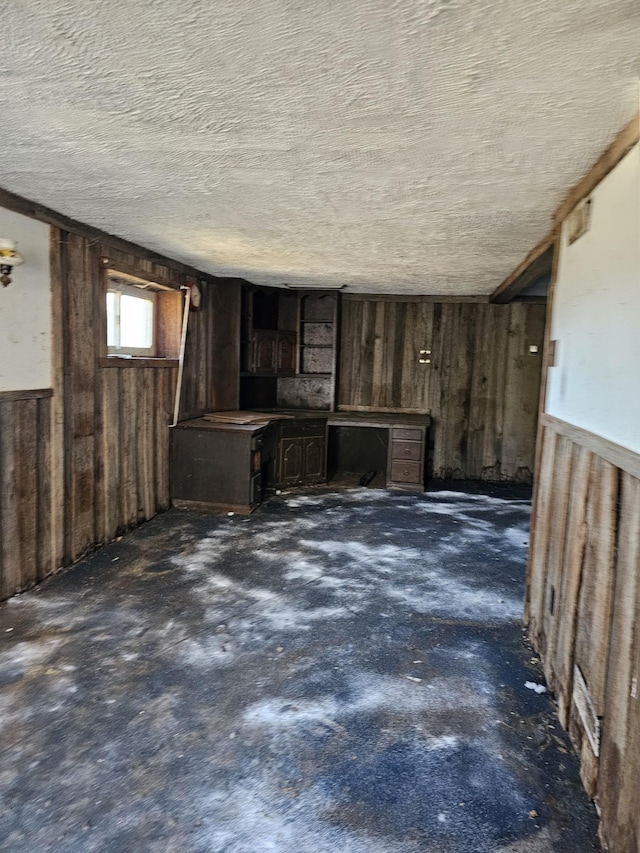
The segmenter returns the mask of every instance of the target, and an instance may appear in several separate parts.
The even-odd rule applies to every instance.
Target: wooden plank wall
[[[51,406],[50,394],[35,397],[28,392],[21,398],[19,394],[0,394],[0,598],[6,598],[17,589],[33,584],[51,571],[51,531],[50,428]]]
[[[430,440],[430,466],[435,477],[531,482],[534,460],[545,316],[544,304],[516,303],[501,305],[473,302],[388,301],[362,298],[343,301],[338,408],[363,410],[374,409],[401,412],[430,412],[433,419]],[[419,364],[420,349],[431,349],[431,364]],[[540,347],[537,356],[527,352],[530,344]]]
[[[595,448],[595,438],[587,433],[581,441],[580,431],[543,416],[541,428],[542,455],[537,484],[528,572],[526,614],[531,639],[542,656],[549,685],[557,695],[561,723],[568,729],[581,757],[581,776],[587,792],[596,799],[601,813],[601,836],[611,851],[640,851],[640,698],[638,694],[640,621],[640,479],[637,475],[640,457],[633,462],[633,474],[614,463],[632,455],[627,451],[620,452],[603,442],[603,456]],[[580,686],[575,680],[578,670],[584,680],[600,727],[599,751],[591,745],[579,710]]]
[[[137,276],[177,287],[185,282],[185,273],[172,266],[109,245],[52,227],[51,250],[53,334],[53,397],[38,399],[0,399],[0,598],[8,597],[169,506],[169,424],[172,419],[177,372],[174,361],[167,366],[149,366],[104,360],[104,329],[103,258],[108,257],[110,266]],[[203,310],[190,313],[179,419],[195,417],[207,410],[238,408],[240,283],[203,277]]]

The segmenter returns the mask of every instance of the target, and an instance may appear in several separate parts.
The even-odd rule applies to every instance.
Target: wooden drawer
[[[391,465],[391,481],[401,483],[421,484],[423,479],[422,465],[418,462],[394,460]]]
[[[391,429],[393,441],[399,440],[422,441],[424,432],[422,429],[418,428],[401,427],[397,427]]]
[[[326,429],[326,420],[305,420],[302,419],[289,422],[282,422],[281,429],[281,437],[293,437],[324,436]]]
[[[417,441],[406,441],[394,440],[392,443],[392,460],[400,460],[405,459],[419,462],[422,457],[422,443]]]

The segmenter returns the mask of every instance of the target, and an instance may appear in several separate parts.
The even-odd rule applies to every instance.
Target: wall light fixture
[[[23,263],[25,258],[16,250],[14,241],[7,238],[0,238],[0,282],[4,288],[11,283],[11,274],[14,267]]]

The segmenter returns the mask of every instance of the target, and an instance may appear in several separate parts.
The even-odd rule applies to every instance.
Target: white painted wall
[[[49,251],[49,226],[40,222],[10,211],[0,208],[0,236],[13,239],[26,262],[14,270],[11,284],[7,287],[0,286],[0,392],[46,388],[51,387],[51,305]]]
[[[548,413],[640,453],[640,145],[636,145],[592,193],[591,229],[571,245],[567,244],[566,227],[563,232],[553,307],[551,338],[558,340],[556,366],[550,369],[546,406]]]

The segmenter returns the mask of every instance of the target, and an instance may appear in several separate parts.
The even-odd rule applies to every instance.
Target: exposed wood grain
[[[544,306],[519,304],[504,306],[463,302],[453,303],[384,301],[369,299],[345,301],[342,319],[339,410],[430,412],[435,417],[430,433],[432,474],[439,477],[465,477],[492,480],[531,481],[536,428],[540,366],[539,359],[528,354],[528,343],[542,344]],[[504,419],[516,435],[504,445]],[[421,349],[431,350],[429,364],[420,363]]]
[[[0,539],[0,595],[4,598],[21,588],[20,568],[22,548],[23,544],[18,534],[19,523],[17,501],[18,488],[17,484],[19,460],[16,459],[13,440],[16,426],[15,402],[6,402],[0,405],[0,521],[2,532]]]
[[[559,437],[556,449],[554,468],[555,483],[550,495],[550,510],[548,546],[546,556],[546,578],[541,618],[540,651],[545,659],[550,652],[549,639],[553,631],[553,623],[562,616],[557,607],[557,599],[562,579],[562,569],[564,558],[573,455],[572,443],[563,437]],[[553,670],[545,670],[550,685],[555,688],[554,674]]]
[[[536,533],[535,548],[530,548],[528,564],[525,603],[525,620],[528,624],[530,637],[539,651],[543,643],[543,618],[546,596],[548,563],[547,559],[552,513],[552,497],[554,486],[554,475],[558,437],[552,429],[545,428],[541,429],[541,461],[537,473],[537,498],[535,506],[536,514]]]
[[[53,391],[50,387],[46,389],[10,391],[0,391],[0,403],[18,400],[39,399],[51,397],[53,395]]]
[[[154,372],[151,367],[140,373],[139,392],[140,405],[138,416],[138,456],[136,462],[138,477],[138,521],[151,519],[156,511],[155,482],[155,471],[154,466],[156,455],[155,426],[154,407],[156,405]]]
[[[37,549],[36,554],[37,579],[41,579],[45,577],[56,568],[52,555],[52,493],[51,484],[52,464],[51,441],[51,398],[42,398],[37,401],[36,444],[37,495],[36,518],[37,531],[36,536]]]
[[[638,649],[640,638],[640,480],[623,472],[620,499],[620,517],[617,547],[616,577],[606,691],[606,717],[604,723],[598,784],[598,798],[602,819],[602,836],[611,849],[632,850],[634,838],[640,836],[638,794],[640,787],[640,767],[637,757],[638,746],[637,732],[640,727],[638,688]]]
[[[341,296],[343,302],[356,301],[391,302],[416,303],[468,303],[477,304],[488,303],[491,298],[487,295],[430,295],[418,294],[414,295],[408,294],[367,294],[343,293]]]
[[[617,504],[618,496],[618,470],[605,460],[595,458],[592,465],[591,482],[587,500],[587,539],[584,558],[583,574],[578,605],[575,645],[575,661],[582,672],[598,717],[604,715],[606,670],[611,623],[611,606],[613,591]],[[596,780],[590,777],[588,788],[592,792]]]
[[[102,378],[103,400],[102,404],[103,416],[100,448],[102,455],[103,474],[102,483],[102,495],[104,527],[98,534],[103,541],[110,541],[116,536],[123,521],[121,478],[121,426],[120,411],[122,396],[122,371],[105,371]]]
[[[589,492],[591,466],[593,457],[586,449],[573,446],[574,455],[570,488],[570,500],[566,532],[566,538],[561,575],[556,594],[556,606],[559,617],[553,621],[547,643],[547,653],[546,666],[552,671],[558,699],[560,721],[565,729],[568,725],[573,685],[573,673],[575,658],[575,638],[579,614],[578,609],[582,579],[584,556],[587,537],[587,500]]]
[[[520,482],[531,482],[536,438],[541,377],[542,342],[544,335],[544,309],[534,308],[523,303],[512,303],[509,307],[509,325],[506,358],[506,380],[504,384],[504,396],[502,432],[501,474],[503,478]],[[528,351],[531,344],[538,346],[538,352],[533,354]]]
[[[565,436],[575,443],[585,447],[593,453],[598,456],[635,477],[640,478],[640,454],[630,450],[582,428],[568,423],[545,413],[541,417],[542,423],[559,434]]]
[[[95,291],[93,279],[99,272],[93,254],[83,238],[70,234],[66,244],[67,263],[65,284],[68,293],[65,335],[66,412],[65,429],[70,432],[68,439],[69,455],[65,459],[68,486],[65,498],[69,503],[68,556],[73,560],[84,553],[95,541],[94,520],[94,487],[95,465],[94,454],[96,341],[94,321],[94,305]]]
[[[138,381],[139,371],[122,371],[122,378],[120,416],[121,452],[120,457],[121,467],[120,478],[122,494],[122,522],[125,527],[133,526],[138,521],[138,487],[137,466],[138,440]]]
[[[50,432],[51,450],[51,562],[53,570],[63,565],[65,559],[66,525],[67,504],[65,498],[65,458],[66,436],[68,432],[65,428],[65,397],[67,386],[67,377],[65,369],[65,337],[66,299],[67,289],[64,283],[66,279],[66,247],[67,233],[51,227],[50,234],[50,263],[52,330],[52,384],[55,392],[51,402],[51,428]]]

